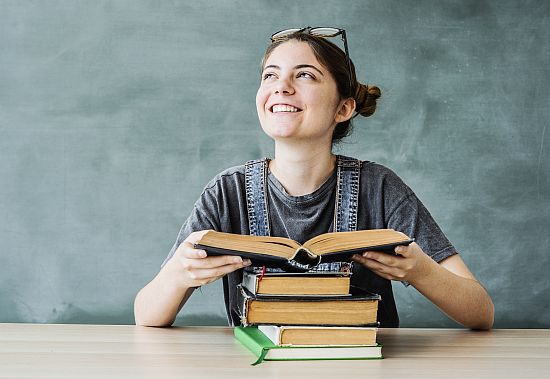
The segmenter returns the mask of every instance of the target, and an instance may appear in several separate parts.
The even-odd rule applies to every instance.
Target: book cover
[[[208,255],[237,255],[251,260],[253,266],[262,266],[278,268],[291,272],[304,272],[312,269],[321,263],[325,263],[350,261],[353,255],[369,250],[393,253],[396,246],[407,245],[415,241],[402,233],[391,229],[376,229],[347,232],[337,232],[325,233],[311,239],[302,244],[287,238],[279,237],[240,235],[213,231],[209,231],[203,235],[199,241],[195,244],[195,248],[205,250]]]
[[[382,359],[382,345],[368,346],[327,346],[323,345],[315,346],[296,346],[292,347],[276,345],[260,331],[255,327],[234,327],[234,335],[237,340],[254,354],[258,358],[251,365],[256,365],[264,361],[308,360],[343,360],[366,359]]]
[[[241,324],[245,326],[262,324],[283,325],[356,326],[376,326],[379,296],[353,286],[350,287],[350,294],[341,296],[255,296],[239,284],[238,312],[240,312]]]
[[[288,273],[284,272],[264,273],[259,270],[247,268],[243,273],[242,286],[254,295],[260,296],[271,295],[304,295],[320,295],[325,296],[348,295],[350,290],[351,273],[345,272]]]

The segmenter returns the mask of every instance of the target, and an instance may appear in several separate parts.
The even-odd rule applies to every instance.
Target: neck
[[[283,186],[289,195],[294,196],[299,196],[311,193],[320,187],[329,177],[335,168],[336,162],[336,156],[332,154],[330,146],[320,146],[313,149],[311,145],[306,149],[296,149],[280,144],[276,144],[275,149],[275,159],[270,162],[270,170],[277,179]]]

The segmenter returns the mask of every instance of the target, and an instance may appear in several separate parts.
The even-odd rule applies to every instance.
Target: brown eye
[[[297,77],[302,77],[310,79],[315,79],[314,75],[310,74],[312,73],[306,72],[302,72],[298,73]]]
[[[275,77],[275,74],[273,73],[264,73],[262,77],[263,80],[269,79]]]

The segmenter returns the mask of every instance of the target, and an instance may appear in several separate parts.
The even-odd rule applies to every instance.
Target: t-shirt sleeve
[[[457,253],[454,247],[445,235],[425,206],[409,187],[395,174],[391,173],[387,179],[387,184],[390,188],[386,191],[389,198],[385,200],[387,205],[386,220],[388,227],[402,232],[413,238],[426,254],[430,256],[434,261],[439,262],[448,257]]]
[[[444,259],[457,253],[457,251],[442,231],[430,213],[420,200],[408,186],[394,173],[390,171],[389,175],[386,177],[385,200],[385,215],[387,227],[404,233],[415,241],[425,253],[438,263]],[[411,284],[403,280],[405,287]]]
[[[388,220],[388,227],[402,232],[415,239],[415,241],[422,249],[425,253],[431,257],[434,261],[439,262],[448,257],[457,253],[454,247],[441,230],[429,212],[415,194],[410,194],[395,208]]]
[[[162,267],[170,260],[179,246],[192,232],[211,229],[219,230],[219,222],[217,202],[217,188],[214,186],[207,186],[203,191],[200,197],[195,203],[193,208],[189,216],[180,229],[177,238],[168,255],[165,259],[161,266]]]

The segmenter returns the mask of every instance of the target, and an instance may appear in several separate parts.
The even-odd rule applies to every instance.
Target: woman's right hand
[[[167,264],[173,272],[177,273],[177,278],[181,280],[180,285],[183,287],[192,288],[201,286],[212,282],[233,271],[249,266],[251,263],[249,259],[243,259],[238,256],[231,256],[227,255],[221,256],[207,256],[205,250],[195,249],[194,245],[208,230],[205,230],[191,233],[180,245],[176,250],[173,256]]]

